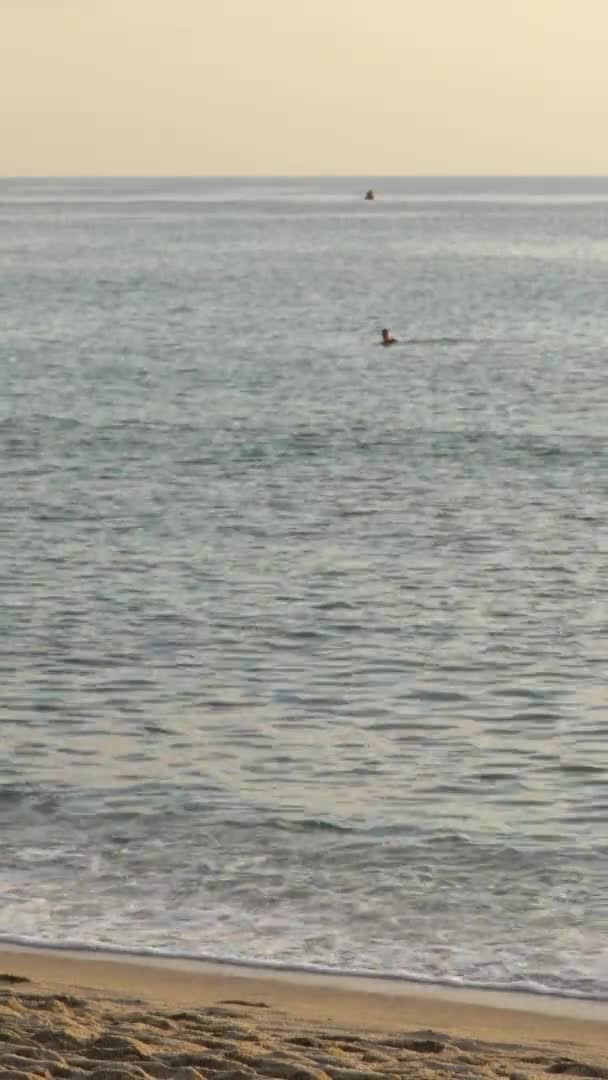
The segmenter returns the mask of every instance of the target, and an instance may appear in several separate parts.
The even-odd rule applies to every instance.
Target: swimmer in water
[[[388,346],[397,343],[397,339],[391,335],[389,330],[385,328],[386,329],[382,329],[382,340],[381,344],[384,346]]]

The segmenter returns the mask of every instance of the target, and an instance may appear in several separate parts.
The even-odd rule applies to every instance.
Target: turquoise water
[[[608,996],[607,380],[608,180],[393,180],[374,180],[376,203],[362,201],[369,180],[0,181],[0,433],[1,775],[0,935],[6,939],[161,952],[600,997]],[[388,351],[377,346],[383,325],[401,340]]]

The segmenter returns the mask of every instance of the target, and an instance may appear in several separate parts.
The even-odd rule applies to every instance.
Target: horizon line
[[[96,173],[92,172],[68,173],[0,173],[0,181],[23,180],[87,180],[91,179],[124,180],[306,180],[383,180],[449,180],[453,179],[466,180],[527,179],[566,180],[570,179],[591,180],[608,179],[608,172],[575,173],[515,172],[511,173],[495,172],[471,172],[437,173],[429,172],[401,173],[206,173],[187,172],[167,173],[124,173],[120,172]]]

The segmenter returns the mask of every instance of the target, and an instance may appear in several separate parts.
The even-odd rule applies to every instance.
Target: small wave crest
[[[359,828],[320,818],[291,819],[279,817],[269,817],[261,820],[245,818],[222,819],[221,824],[223,828],[251,829],[257,832],[263,830],[271,830],[292,833],[310,833],[321,832],[346,834],[360,832]]]

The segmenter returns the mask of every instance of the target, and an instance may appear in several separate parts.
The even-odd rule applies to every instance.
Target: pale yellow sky
[[[75,174],[295,174],[608,173],[608,0],[0,0],[0,175]]]

